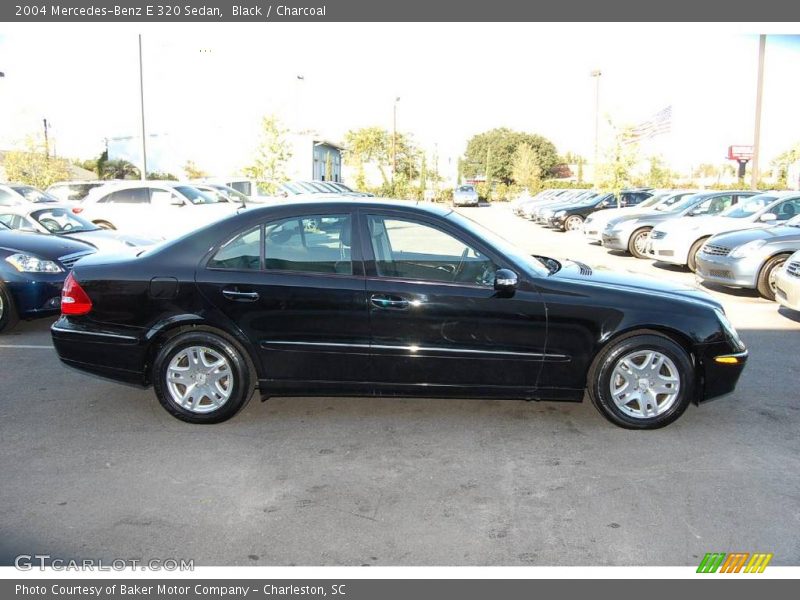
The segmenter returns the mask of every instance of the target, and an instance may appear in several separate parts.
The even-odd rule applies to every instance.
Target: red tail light
[[[71,209],[74,214],[80,214],[85,209],[82,207],[74,207]]]
[[[92,310],[92,302],[86,293],[74,277],[70,272],[65,281],[62,289],[61,304],[61,313],[64,315],[84,315],[88,313]]]

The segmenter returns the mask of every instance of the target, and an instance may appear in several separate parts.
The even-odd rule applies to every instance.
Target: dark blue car
[[[94,248],[84,243],[57,236],[13,231],[0,223],[0,333],[7,331],[16,324],[19,319],[31,319],[58,314],[60,310],[61,289],[66,276],[76,261],[94,252]]]

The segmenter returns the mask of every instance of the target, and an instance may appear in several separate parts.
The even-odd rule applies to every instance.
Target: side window
[[[157,207],[163,207],[170,206],[172,202],[178,200],[178,197],[172,192],[155,188],[150,188],[150,203]]]
[[[350,215],[322,215],[294,217],[270,223],[265,226],[264,246],[265,268],[269,270],[340,274],[352,274],[351,245],[352,225]]]
[[[785,221],[790,219],[799,214],[800,214],[800,199],[796,198],[784,202],[773,208],[771,212],[775,214],[778,221]]]
[[[725,195],[712,198],[707,212],[706,214],[711,215],[715,215],[721,213],[733,204],[733,197],[729,195]]]
[[[9,192],[0,188],[0,206],[12,206],[18,203],[13,195]]]
[[[207,264],[207,268],[238,270],[257,270],[261,268],[261,257],[260,253],[261,243],[261,226],[239,235],[223,245],[216,253]]]
[[[378,216],[368,216],[369,234],[379,276],[404,278],[417,280],[492,285],[496,268],[492,261],[454,236],[430,225],[414,221]]]
[[[142,204],[149,203],[149,193],[147,188],[132,188],[130,189],[119,190],[110,194],[100,201],[115,204]]]
[[[11,214],[0,214],[0,222],[10,228],[13,228],[12,224],[14,220],[15,215]]]

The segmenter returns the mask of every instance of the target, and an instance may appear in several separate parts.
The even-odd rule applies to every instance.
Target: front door
[[[409,218],[399,213],[366,211],[360,218],[367,276],[366,291],[369,309],[372,346],[372,375],[376,383],[403,386],[411,393],[438,395],[443,394],[456,395],[466,385],[474,392],[500,396],[524,389],[535,389],[542,363],[546,334],[544,306],[533,286],[522,285],[512,297],[504,297],[494,290],[494,274],[504,261],[459,229],[422,216]]]
[[[257,347],[267,379],[280,382],[295,381],[320,382],[355,382],[368,380],[369,334],[363,268],[359,252],[353,250],[353,219],[350,213],[338,214],[304,214],[274,220],[240,234],[220,248],[198,272],[198,284],[205,294]]]

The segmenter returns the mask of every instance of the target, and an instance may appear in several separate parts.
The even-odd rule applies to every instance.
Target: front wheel
[[[640,259],[648,258],[646,250],[650,234],[652,228],[647,227],[645,228],[640,228],[633,233],[629,241],[628,248],[629,253],[633,256]]]
[[[578,215],[573,215],[568,217],[564,223],[564,231],[577,231],[582,230],[583,226],[583,218]]]
[[[220,336],[206,332],[191,332],[179,335],[168,341],[158,353],[153,365],[153,379],[155,392],[161,405],[173,416],[186,422],[202,424],[218,423],[230,419],[248,403],[253,391],[250,371],[243,355],[235,346]]]
[[[19,319],[15,304],[12,296],[4,284],[0,281],[0,333],[8,332],[16,325]]]
[[[783,265],[788,257],[788,255],[779,255],[769,259],[760,270],[757,282],[757,290],[762,297],[768,300],[774,301],[776,293],[776,284],[775,277],[779,268]]]
[[[694,369],[691,359],[685,350],[669,338],[655,334],[642,334],[629,337],[610,345],[599,354],[590,370],[587,385],[591,400],[600,413],[608,420],[618,426],[629,429],[655,429],[663,427],[678,419],[688,406],[693,393]]]
[[[692,273],[696,272],[697,268],[697,257],[702,248],[705,244],[708,241],[709,237],[705,237],[693,242],[695,243],[691,246],[687,256],[687,266]]]

